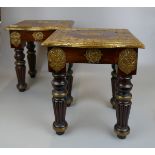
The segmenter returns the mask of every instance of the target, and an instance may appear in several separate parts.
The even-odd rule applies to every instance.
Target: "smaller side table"
[[[137,66],[138,52],[138,48],[144,48],[144,45],[136,38],[126,29],[70,29],[66,30],[58,30],[53,33],[49,38],[41,44],[48,47],[48,64],[49,72],[52,72],[54,78],[52,82],[53,88],[52,94],[53,96],[53,104],[55,119],[53,126],[57,134],[63,134],[67,127],[67,123],[65,119],[67,102],[66,101],[67,97],[71,90],[68,90],[67,86],[71,82],[66,80],[66,63],[81,63],[104,64],[112,64],[113,69],[112,76],[112,88],[113,96],[111,102],[116,111],[117,122],[114,128],[116,133],[118,137],[122,139],[126,137],[129,133],[130,129],[128,125],[128,121],[131,105],[131,100],[132,96],[131,92],[130,92],[133,86],[131,82],[132,76],[136,74]]]
[[[60,29],[72,27],[74,22],[69,20],[25,20],[16,24],[8,26],[6,29],[9,30],[10,34],[10,40],[11,48],[14,48],[15,50],[15,56],[14,56],[16,60],[15,62],[16,68],[15,66],[18,82],[17,86],[18,90],[22,92],[26,90],[27,86],[26,82],[25,81],[25,75],[26,69],[25,62],[24,58],[25,58],[24,50],[25,44],[28,50],[27,53],[27,57],[29,66],[29,70],[28,72],[30,76],[30,77],[34,78],[36,74],[36,55],[35,46],[34,42],[41,42],[43,41],[52,34],[55,30]],[[72,64],[69,64],[70,68],[71,68]]]

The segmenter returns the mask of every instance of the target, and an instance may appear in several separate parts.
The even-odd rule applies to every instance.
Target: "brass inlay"
[[[126,50],[121,51],[119,55],[118,66],[120,70],[126,74],[130,74],[132,71],[136,70],[137,62],[137,54],[135,50],[133,49],[124,49]]]
[[[52,91],[53,98],[54,97],[58,98],[62,98],[66,96],[67,96],[67,92],[54,91]]]
[[[21,42],[21,37],[20,39],[21,36],[19,32],[12,32],[10,35],[10,40],[12,45],[16,47],[18,47],[19,46]]]
[[[57,132],[60,132],[61,133],[65,132],[66,128],[67,127],[61,127],[63,128],[54,127],[53,125],[53,129]]]
[[[54,30],[62,28],[66,28],[73,27],[71,26],[75,23],[73,21],[69,20],[26,20],[22,21],[16,24],[10,25],[7,27],[6,26],[6,30],[16,30],[31,31],[43,31]]]
[[[132,99],[132,96],[116,96],[117,101],[118,100],[122,100],[129,101]]]
[[[102,53],[99,49],[87,49],[86,52],[85,56],[88,62],[91,63],[99,63],[99,61],[100,61],[103,54]]]
[[[48,59],[49,65],[53,70],[57,72],[61,70],[65,67],[66,63],[66,56],[64,51],[60,48],[55,47],[51,49],[48,54]]]
[[[144,48],[144,45],[126,29],[82,29],[74,28],[72,29],[58,30],[56,31],[48,38],[41,44],[44,46],[55,46],[68,47],[87,48]]]
[[[39,41],[43,40],[44,36],[45,35],[41,32],[34,32],[32,35],[35,40],[35,41]]]
[[[57,132],[64,133],[65,131],[68,127],[67,123],[65,127],[57,127],[54,125],[53,124],[53,129]]]

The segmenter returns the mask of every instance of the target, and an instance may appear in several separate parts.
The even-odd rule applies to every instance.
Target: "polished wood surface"
[[[47,46],[51,46],[68,47],[87,48],[144,48],[144,45],[126,29],[69,29],[67,30],[58,30],[53,33],[49,38],[42,43],[42,45]]]

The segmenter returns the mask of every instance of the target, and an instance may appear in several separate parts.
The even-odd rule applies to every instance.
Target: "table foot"
[[[24,92],[27,88],[27,84],[26,83],[24,84],[17,84],[17,88],[20,92]]]
[[[65,132],[68,126],[67,122],[66,122],[63,124],[57,124],[55,121],[53,124],[53,128],[56,132],[57,135],[63,135]]]
[[[123,128],[118,128],[120,127],[116,124],[114,127],[114,130],[117,135],[117,137],[121,139],[125,139],[126,137],[130,132],[130,128],[129,127],[122,129]]]

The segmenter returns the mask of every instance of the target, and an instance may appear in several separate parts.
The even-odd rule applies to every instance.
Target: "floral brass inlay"
[[[49,65],[53,70],[57,72],[61,70],[65,67],[66,63],[66,57],[65,53],[61,48],[55,47],[49,51],[48,55],[48,59]]]
[[[21,37],[20,39],[21,36],[19,32],[12,32],[10,35],[10,40],[12,45],[16,47],[18,47],[19,46],[21,42]]]
[[[89,29],[74,28],[70,29],[67,29],[63,30],[62,28],[60,31],[60,29],[56,31],[43,42],[42,45],[47,46],[56,46],[67,47],[94,48],[98,49],[101,48],[144,48],[144,45],[127,30],[125,29]]]
[[[126,74],[129,74],[136,69],[137,63],[137,54],[135,50],[133,49],[126,49],[122,51],[119,55],[118,66],[120,70]]]
[[[34,32],[32,35],[35,40],[35,41],[39,41],[43,40],[44,36],[42,32]]]
[[[85,56],[88,62],[91,63],[99,63],[99,61],[100,61],[102,56],[102,52],[98,49],[87,49],[86,52]]]

